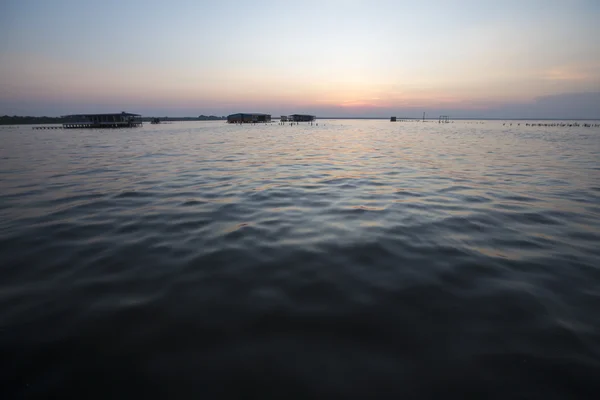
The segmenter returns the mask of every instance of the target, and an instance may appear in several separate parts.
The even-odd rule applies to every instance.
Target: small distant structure
[[[159,118],[152,118],[151,120],[151,124],[160,124],[161,122]]]
[[[129,128],[138,127],[143,125],[140,114],[127,113],[123,111],[122,113],[102,114],[80,114],[63,116],[67,121],[63,123],[63,129],[79,129],[86,128],[90,129],[105,128]]]
[[[288,116],[282,115],[280,118],[280,122],[287,122],[288,120]]]
[[[312,115],[302,114],[294,114],[289,116],[289,119],[294,122],[311,122],[315,120],[317,118],[316,117]]]
[[[393,115],[390,119],[390,122],[396,122],[397,120],[398,119],[394,116]]]
[[[271,114],[253,113],[238,113],[236,114],[232,114],[227,117],[227,123],[252,123],[267,122],[271,122]]]
[[[438,122],[441,123],[447,123],[451,122],[449,120],[449,116],[445,115],[441,115]]]

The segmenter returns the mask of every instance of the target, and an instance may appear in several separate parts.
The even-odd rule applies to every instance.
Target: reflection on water
[[[334,395],[372,396],[375,388],[383,397],[457,395],[560,398],[595,394],[600,387],[600,245],[600,130],[581,127],[560,128],[509,126],[500,122],[439,124],[378,121],[330,120],[315,126],[264,125],[238,126],[215,122],[151,125],[129,130],[37,131],[25,126],[0,128],[0,348],[7,395],[52,397],[92,392],[101,398],[149,394],[162,397],[223,396],[258,393],[263,397]]]

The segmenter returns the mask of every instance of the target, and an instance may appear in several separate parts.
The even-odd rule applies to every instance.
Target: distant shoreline
[[[0,125],[24,125],[47,124],[61,124],[69,121],[65,118],[61,117],[50,117],[44,116],[40,117],[30,116],[11,116],[5,115],[0,117]],[[222,116],[206,116],[202,115],[198,117],[157,117],[161,121],[219,121],[226,120],[226,117]],[[140,119],[144,122],[150,122],[154,117],[147,116]]]
[[[450,121],[468,120],[475,121],[599,121],[600,117],[596,118],[484,118],[458,117],[456,118],[449,118]],[[389,117],[317,117],[317,119],[334,119],[369,120],[389,120]],[[422,121],[424,118],[416,117],[397,117],[398,122],[401,122],[401,120]],[[425,118],[425,121],[438,121],[438,118]]]
[[[0,125],[24,125],[47,124],[61,124],[67,121],[61,117],[53,117],[13,116],[6,116],[0,116]],[[600,117],[596,118],[470,118],[464,117],[462,118],[450,118],[451,121],[599,121]],[[182,122],[191,121],[225,121],[227,117],[211,116],[202,116],[198,117],[157,117],[162,121]],[[389,120],[389,117],[317,117],[317,120]],[[397,117],[398,122],[405,121],[422,121],[422,118],[416,117]],[[149,122],[155,117],[142,117],[142,122]],[[437,121],[439,118],[425,118],[425,121]]]

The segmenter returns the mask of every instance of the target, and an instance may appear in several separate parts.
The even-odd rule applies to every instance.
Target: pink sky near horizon
[[[460,110],[465,113],[536,103],[536,97],[600,92],[600,28],[596,21],[600,8],[585,0],[575,0],[567,4],[555,0],[523,2],[509,0],[501,6],[461,0],[452,5],[434,0],[436,13],[430,13],[431,7],[384,0],[368,2],[358,0],[315,2],[320,11],[304,19],[277,12],[277,2],[261,0],[267,10],[259,12],[241,2],[250,18],[227,14],[225,6],[212,5],[211,20],[203,19],[193,2],[177,1],[182,11],[153,4],[146,12],[155,12],[162,25],[154,25],[150,13],[128,25],[77,22],[64,16],[75,18],[87,9],[72,8],[69,0],[59,0],[51,7],[41,2],[32,10],[14,0],[9,0],[0,29],[10,40],[0,46],[0,114],[22,113],[31,108],[31,114],[84,112],[78,107],[123,107],[144,112],[208,110],[221,114],[240,111],[286,112],[296,110],[315,113],[337,110],[345,114],[385,113],[398,110],[437,109]],[[132,46],[113,40],[129,35],[135,39]],[[136,1],[118,3],[122,7],[136,7]],[[100,22],[105,9],[93,9]],[[396,19],[393,14],[411,16]],[[120,57],[101,57],[103,53]]]

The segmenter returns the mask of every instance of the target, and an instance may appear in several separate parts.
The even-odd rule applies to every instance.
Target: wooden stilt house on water
[[[63,116],[67,120],[63,124],[63,128],[67,129],[98,128],[129,128],[143,126],[141,115],[132,113],[120,112],[122,113],[106,114],[82,114]]]
[[[238,113],[236,114],[232,114],[227,117],[227,123],[254,123],[267,122],[271,122],[271,115],[267,114],[257,113]]]
[[[294,115],[290,115],[288,119],[294,122],[311,122],[315,120],[317,118],[316,117],[312,115],[300,114],[292,114]]]

